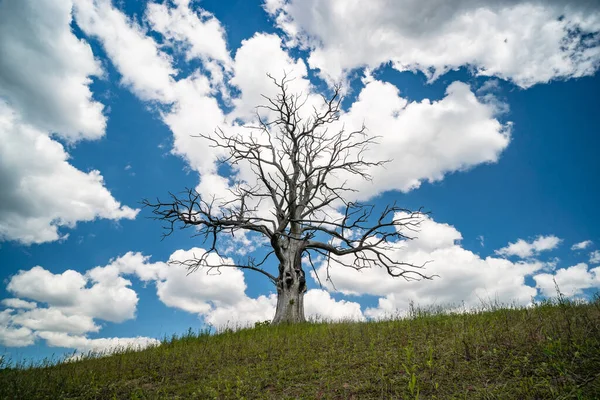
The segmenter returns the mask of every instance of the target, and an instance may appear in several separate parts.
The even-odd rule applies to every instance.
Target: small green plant
[[[402,365],[404,370],[408,377],[408,390],[411,398],[418,400],[420,391],[417,382],[417,366],[414,361],[414,349],[412,343],[409,343],[409,345],[405,347],[405,361]]]
[[[254,327],[257,328],[261,328],[270,326],[271,322],[270,320],[266,320],[264,321],[260,322],[255,322]]]

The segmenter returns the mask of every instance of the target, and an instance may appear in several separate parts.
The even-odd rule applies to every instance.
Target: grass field
[[[260,324],[256,328],[222,332],[213,336],[203,332],[165,339],[161,345],[141,351],[124,350],[109,356],[87,355],[78,361],[48,362],[7,367],[9,360],[3,360],[4,367],[0,372],[0,399],[144,399],[167,398],[192,399],[377,399],[382,398],[405,399],[600,399],[600,297],[586,303],[569,301],[561,297],[526,308],[484,307],[479,311],[453,313],[442,310],[412,310],[408,318],[376,322],[312,323],[283,326]]]

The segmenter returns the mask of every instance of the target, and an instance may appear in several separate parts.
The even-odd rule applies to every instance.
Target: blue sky
[[[252,122],[252,109],[273,89],[264,74],[291,71],[296,77],[292,87],[313,97],[330,91],[332,83],[342,83],[345,92],[343,122],[349,125],[365,122],[371,133],[382,137],[371,154],[395,160],[376,174],[372,183],[354,182],[358,197],[380,207],[396,200],[401,206],[431,210],[417,239],[398,247],[395,257],[416,262],[433,259],[427,270],[441,276],[435,280],[409,283],[389,278],[379,269],[360,273],[333,267],[334,288],[310,279],[305,310],[310,317],[368,319],[403,313],[411,300],[422,306],[456,304],[477,307],[484,298],[524,305],[554,293],[554,279],[566,295],[585,299],[600,288],[600,233],[598,212],[599,132],[600,7],[595,2],[509,1],[474,4],[466,0],[447,10],[440,1],[422,5],[376,1],[348,3],[341,0],[194,1],[0,0],[0,311],[0,352],[16,359],[108,348],[117,344],[147,345],[157,338],[207,326],[242,325],[272,318],[275,302],[274,289],[264,277],[231,269],[216,277],[199,272],[190,276],[167,261],[185,258],[202,251],[203,243],[183,230],[161,241],[161,226],[139,202],[194,186],[203,196],[226,192],[230,170],[215,168],[216,153],[191,134],[211,132],[218,126],[231,133]],[[231,257],[242,257],[244,251],[264,252],[259,243],[241,238],[228,244]]]

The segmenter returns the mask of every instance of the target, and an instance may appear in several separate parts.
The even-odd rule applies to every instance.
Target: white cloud
[[[246,286],[242,270],[227,267],[209,271],[201,269],[189,275],[187,269],[181,265],[169,265],[162,275],[157,283],[157,293],[160,299],[168,306],[182,309],[189,312],[201,314],[208,313],[212,308],[211,302],[216,302],[223,305],[234,305],[243,299]],[[183,261],[202,256],[205,250],[200,248],[194,248],[186,251],[178,250],[171,255],[170,261]],[[209,256],[209,262],[213,265],[220,263],[219,257],[214,253]]]
[[[54,274],[38,266],[28,271],[21,271],[11,278],[7,287],[8,291],[20,297],[33,299],[49,305],[51,309],[38,309],[12,317],[12,323],[40,331],[62,332],[72,334],[79,334],[98,330],[91,318],[120,322],[134,317],[138,299],[136,293],[128,287],[131,283],[122,276],[134,276],[145,282],[155,282],[159,299],[168,306],[203,316],[206,322],[219,327],[236,324],[241,327],[254,322],[273,318],[276,297],[261,296],[255,300],[245,295],[246,286],[243,271],[225,267],[207,273],[204,269],[188,275],[188,270],[182,265],[161,262],[151,263],[150,257],[134,252],[129,252],[111,261],[107,266],[90,269],[84,274],[71,270],[65,271],[61,274]],[[183,261],[202,256],[206,250],[199,248],[194,248],[187,250],[178,250],[171,255],[169,261]],[[210,263],[219,263],[219,257],[212,253],[209,257]],[[45,320],[40,322],[33,321],[35,316]],[[72,337],[61,335],[63,339]]]
[[[4,299],[0,302],[4,306],[8,308],[23,309],[33,309],[37,307],[37,304],[34,302],[30,302],[26,301],[16,298],[7,298],[9,299]]]
[[[180,264],[150,263],[149,257],[130,252],[112,261],[103,271],[113,274],[133,274],[146,281],[155,280],[159,299],[167,306],[200,315],[205,322],[220,329],[228,327],[233,329],[250,326],[259,321],[271,320],[274,316],[277,299],[276,294],[263,295],[253,298],[247,296],[244,274],[241,270],[226,267],[208,272],[201,269],[188,275],[187,269]],[[349,319],[354,320],[365,320],[358,303],[342,300],[337,302],[326,291],[313,289],[307,292],[304,299],[307,318],[331,320]],[[200,257],[206,251],[200,247],[187,250],[179,250],[170,255],[170,261],[184,261]],[[217,255],[211,254],[209,260],[212,265],[219,262]]]
[[[589,262],[592,264],[600,264],[600,250],[597,250],[590,253],[590,258]]]
[[[513,243],[509,243],[509,245],[505,247],[495,251],[496,254],[507,257],[512,256],[517,256],[520,258],[526,258],[531,257],[545,251],[549,251],[555,249],[563,241],[554,235],[549,235],[547,236],[538,236],[534,241],[530,242],[520,239]]]
[[[173,88],[177,101],[168,112],[161,113],[162,119],[171,130],[173,134],[173,153],[183,158],[193,170],[208,175],[216,172],[215,163],[221,152],[210,147],[210,142],[194,136],[201,134],[212,134],[218,126],[226,128],[225,117],[216,100],[212,95],[209,79],[199,73],[195,72],[190,76],[177,82]]]
[[[12,322],[12,315],[14,310],[10,309],[5,310],[0,312],[0,345],[8,347],[22,347],[30,345],[35,342],[35,337],[33,331],[25,327],[15,326]]]
[[[94,100],[90,89],[91,77],[103,75],[100,64],[94,57],[88,43],[77,38],[71,31],[71,14],[72,2],[68,0],[21,0],[19,1],[3,1],[0,5],[0,84],[0,97],[6,97],[14,108],[30,123],[42,130],[53,132],[69,141],[75,141],[81,139],[97,139],[104,135],[106,123],[102,104]]]
[[[99,332],[100,326],[96,325],[91,317],[86,315],[66,315],[57,308],[38,308],[18,313],[12,317],[12,323],[28,328],[35,331],[48,331],[81,334],[89,332]]]
[[[264,109],[257,110],[257,106],[264,105],[267,101],[262,95],[274,98],[279,91],[267,74],[280,81],[286,73],[290,79],[289,88],[290,93],[306,95],[308,100],[302,112],[312,112],[312,105],[322,105],[322,99],[314,93],[307,77],[307,69],[302,59],[293,59],[282,47],[281,38],[272,34],[256,33],[252,38],[243,41],[234,58],[231,79],[227,80],[230,86],[239,89],[239,96],[230,101],[234,108],[227,114],[223,114],[216,103],[211,107],[205,107],[207,118],[197,113],[198,107],[187,107],[176,114],[172,112],[167,120],[175,135],[175,152],[192,161],[190,165],[201,173],[201,179],[197,189],[202,195],[219,197],[225,200],[231,195],[229,191],[232,178],[217,175],[215,161],[223,153],[216,149],[208,148],[209,142],[203,139],[191,138],[169,120],[178,121],[186,119],[196,124],[197,131],[210,135],[217,126],[229,135],[238,135],[247,136],[257,131],[248,127],[257,125],[255,115],[257,111],[268,119],[273,113]],[[234,179],[252,183],[257,178],[249,164],[242,162],[235,167],[236,175]],[[261,211],[267,218],[271,215],[266,202],[260,205]],[[201,155],[202,164],[193,161]],[[221,117],[221,121],[216,121],[215,116]],[[207,97],[205,103],[213,98]],[[192,146],[199,150],[192,151]],[[196,120],[203,117],[202,122]],[[195,144],[189,143],[196,140]]]
[[[156,42],[146,34],[145,30],[111,5],[110,1],[98,0],[94,1],[78,0],[76,4],[76,20],[85,33],[98,38],[115,66],[134,93],[143,100],[152,100],[168,106],[160,112],[161,118],[173,133],[173,153],[185,159],[190,167],[201,173],[201,181],[198,189],[204,194],[226,193],[229,185],[226,179],[216,175],[216,160],[223,152],[210,147],[210,142],[191,136],[199,133],[210,134],[218,127],[227,130],[231,128],[215,97],[215,89],[208,78],[198,70],[183,78],[175,81],[171,58],[160,50]],[[207,58],[214,57],[227,70],[233,67],[233,77],[228,83],[241,86],[242,98],[234,100],[235,112],[228,118],[246,117],[257,104],[248,102],[262,100],[260,93],[268,80],[265,74],[273,68],[278,68],[275,74],[279,74],[290,65],[295,65],[281,48],[281,40],[273,35],[257,35],[244,43],[236,56],[235,65],[230,67],[231,62],[224,52],[190,47],[187,53],[190,57],[205,54]],[[151,5],[147,10],[147,16],[151,23],[171,41],[192,44],[197,38],[191,34],[201,22],[189,8],[188,2],[180,2],[174,8],[164,5]],[[167,29],[164,21],[180,18],[187,21],[176,30]],[[145,57],[140,57],[132,48],[144,50]],[[296,63],[306,74],[306,68],[301,60]],[[222,184],[215,188],[214,181]],[[216,35],[215,26],[210,31]],[[218,48],[227,48],[219,43]],[[262,49],[260,54],[252,53]],[[208,62],[203,62],[206,70]]]
[[[233,329],[251,326],[256,322],[262,322],[268,320],[272,320],[275,313],[275,309],[277,300],[276,295],[271,294],[268,296],[262,295],[256,298],[243,297],[237,302],[233,304],[218,304],[213,308],[203,314],[204,320],[211,325],[219,329],[228,328]]]
[[[54,347],[74,348],[81,353],[93,352],[96,353],[108,353],[125,349],[133,349],[140,350],[152,346],[160,345],[160,341],[156,339],[145,337],[120,337],[92,339],[82,336],[72,335],[60,332],[50,332],[43,331],[36,333],[40,338],[44,339],[49,346]]]
[[[97,38],[101,43],[110,59],[122,77],[122,83],[142,100],[156,102],[167,107],[159,112],[162,119],[172,131],[174,140],[172,152],[186,160],[191,168],[202,173],[212,173],[216,168],[214,164],[220,152],[211,149],[208,143],[191,135],[212,133],[216,127],[224,125],[225,117],[214,96],[215,92],[210,80],[197,70],[186,77],[176,81],[174,77],[178,72],[172,65],[173,60],[168,54],[161,50],[155,40],[147,35],[147,30],[133,21],[119,10],[113,7],[110,0],[75,0],[75,17],[78,24],[87,35]],[[197,29],[206,29],[213,35],[223,35],[216,25],[217,21],[209,18],[203,22],[190,10],[186,2],[178,2],[177,8],[169,9],[167,5],[150,4],[147,15],[154,27],[164,33],[169,40],[191,44],[201,39],[195,36]],[[187,50],[190,57],[206,55],[205,67],[212,71],[212,84],[215,84],[215,74],[218,68],[209,63],[218,61],[220,66],[228,70],[230,64],[223,37],[219,36],[219,44],[214,43],[208,48],[193,46]],[[179,18],[186,20],[184,25],[168,28],[164,19],[168,21]]]
[[[277,298],[276,294],[271,294],[267,296],[262,295],[257,298],[250,298],[245,296],[235,304],[225,305],[217,303],[215,307],[203,315],[206,322],[220,329],[225,328],[233,329],[251,326],[255,323],[273,319],[276,310]],[[308,320],[322,321],[339,321],[344,320],[364,321],[365,319],[359,303],[343,300],[337,301],[326,291],[319,289],[312,289],[307,291],[304,298],[305,315]]]
[[[364,156],[374,160],[393,160],[382,168],[377,168],[370,171],[374,177],[373,182],[367,182],[358,177],[342,177],[349,179],[349,186],[361,190],[359,197],[364,199],[387,190],[397,190],[408,191],[419,187],[424,180],[431,182],[442,180],[446,173],[465,170],[481,163],[497,162],[501,152],[509,145],[511,124],[502,124],[495,117],[495,108],[491,105],[480,102],[467,85],[457,81],[448,86],[445,98],[436,101],[424,100],[420,102],[411,102],[401,97],[396,86],[372,79],[362,90],[348,112],[339,121],[347,127],[359,128],[364,121],[370,135],[380,136],[378,145],[373,146]]]
[[[54,274],[46,270],[39,265],[27,271],[21,270],[8,281],[7,290],[21,297],[28,298],[41,302],[62,306],[73,303],[72,296],[80,290],[86,284],[86,280],[83,275],[73,270],[68,270],[60,274]]]
[[[392,2],[381,0],[368,1],[368,6],[363,2],[349,2],[342,0],[265,0],[265,8],[276,20],[277,25],[289,36],[289,44],[311,49],[308,64],[330,80],[339,80],[351,70],[362,67],[376,68],[388,62],[397,70],[421,71],[431,79],[435,79],[449,70],[468,65],[476,75],[501,77],[510,80],[524,88],[551,80],[593,75],[600,63],[600,47],[595,39],[585,35],[600,32],[600,9],[597,2],[587,1],[565,3],[559,0],[546,2],[505,0],[500,2],[461,0],[449,3],[444,0],[431,1],[426,3],[407,0]]]
[[[12,315],[14,310],[9,308],[0,312],[0,345],[8,347],[22,347],[30,345],[35,342],[35,337],[32,331],[28,328],[15,326],[12,323]]]
[[[100,326],[95,323],[95,318],[118,323],[135,317],[138,300],[136,292],[130,288],[131,282],[120,275],[127,274],[134,274],[142,279],[150,280],[158,277],[158,271],[165,267],[164,263],[149,263],[149,258],[137,253],[128,253],[105,266],[92,268],[85,273],[69,270],[55,274],[39,266],[34,267],[29,270],[22,270],[8,280],[7,291],[19,297],[2,300],[3,305],[10,308],[0,312],[0,343],[9,346],[26,346],[34,343],[36,338],[43,338],[49,346],[71,347],[83,352],[94,349],[104,350],[116,345],[139,344],[143,346],[158,342],[153,339],[143,338],[112,338],[92,339],[82,336],[92,332],[99,332]],[[42,304],[25,301],[21,298],[34,300]]]
[[[116,201],[104,185],[103,178],[99,171],[95,170],[85,173],[73,167],[68,161],[69,157],[61,144],[49,138],[48,135],[23,122],[18,115],[0,100],[0,185],[3,189],[0,193],[0,240],[16,240],[26,244],[54,241],[64,237],[59,231],[60,227],[72,228],[80,221],[91,221],[97,218],[116,219],[134,219],[138,211],[122,205]]]
[[[114,277],[121,274],[134,275],[145,282],[154,281],[156,285],[158,297],[165,305],[202,316],[206,322],[220,328],[228,326],[233,328],[245,326],[252,323],[272,318],[276,300],[275,296],[260,296],[255,299],[245,296],[246,285],[243,272],[238,269],[226,267],[209,271],[201,269],[190,274],[185,266],[176,263],[150,262],[148,256],[144,256],[140,253],[129,252],[124,255],[111,261],[110,265],[98,271]],[[169,261],[174,262],[181,262],[200,257],[206,252],[201,248],[193,248],[188,250],[177,250],[170,256]],[[224,261],[232,263],[232,260],[222,260],[215,254],[210,254],[208,260],[212,265]]]
[[[16,328],[7,327],[0,325],[0,345],[8,347],[23,347],[31,345],[35,342],[35,337],[30,329],[24,327]]]
[[[584,262],[568,268],[560,269],[554,274],[540,274],[533,276],[536,283],[536,287],[539,288],[542,294],[547,297],[555,297],[557,294],[555,284],[559,286],[560,292],[568,296],[576,296],[582,294],[583,290],[594,287],[600,287],[600,266],[589,270],[587,265]]]
[[[305,315],[309,319],[328,321],[345,321],[349,320],[358,321],[364,321],[365,319],[359,303],[346,300],[337,301],[331,297],[330,293],[324,290],[318,289],[310,289],[305,295],[304,301],[305,305]]]
[[[223,115],[217,105],[209,79],[197,70],[185,78],[175,80],[174,76],[179,72],[173,66],[173,58],[160,49],[154,38],[149,36],[146,28],[140,25],[113,6],[110,0],[75,0],[75,17],[78,24],[87,35],[97,38],[101,43],[110,59],[122,77],[122,81],[137,96],[142,100],[158,102],[165,105],[173,105],[174,110],[163,113],[163,118],[177,136],[179,130],[170,126],[179,117],[190,118],[199,125],[187,124],[184,136],[189,136],[203,130],[202,120],[216,110],[218,115]],[[231,61],[226,47],[225,34],[217,19],[201,11],[199,16],[190,9],[187,1],[178,1],[173,9],[166,4],[149,3],[145,14],[152,27],[160,33],[169,42],[184,45],[188,59],[199,57],[207,63],[212,61],[217,62],[223,69],[229,69]],[[208,110],[205,99],[208,95],[215,106]],[[208,125],[211,133],[218,124]],[[181,109],[188,109],[187,115],[181,115]],[[208,121],[221,121],[223,117],[217,117]],[[198,110],[202,110],[201,117],[197,116]],[[186,125],[184,120],[179,126]],[[209,69],[215,70],[212,64]]]
[[[586,240],[581,242],[573,244],[571,248],[571,250],[583,250],[587,248],[593,244],[594,243],[590,240]]]
[[[111,275],[119,274],[134,275],[141,280],[145,282],[149,281],[158,280],[160,276],[164,274],[164,271],[167,266],[166,264],[161,262],[153,263],[149,262],[151,256],[145,256],[141,253],[137,252],[129,252],[124,255],[110,260],[110,264],[103,269],[109,271]]]
[[[90,89],[91,77],[103,74],[99,62],[95,60],[88,42],[76,38],[71,29],[72,1],[45,0],[35,1],[25,0],[17,2],[3,2],[0,6],[0,51],[4,55],[0,61],[0,183],[3,189],[0,196],[0,240],[15,240],[25,244],[42,243],[68,237],[58,231],[60,227],[74,227],[78,221],[91,221],[97,218],[119,219],[124,218],[133,219],[138,211],[120,205],[105,187],[102,176],[95,170],[85,173],[68,164],[68,155],[61,144],[51,139],[49,135],[54,134],[72,142],[83,139],[97,139],[104,135],[106,123],[102,104],[94,101]]]
[[[59,310],[67,315],[82,315],[92,318],[99,318],[107,321],[120,322],[130,319],[134,317],[138,299],[136,292],[130,288],[131,282],[101,267],[94,268],[84,275],[74,270],[68,270],[60,274],[54,274],[37,265],[28,271],[22,270],[12,277],[7,286],[8,291],[21,298],[31,299],[48,305]]]
[[[171,59],[166,53],[158,51],[156,42],[150,37],[146,35],[146,30],[128,18],[111,4],[111,0],[74,0],[74,13],[77,24],[88,36],[95,37],[99,39],[111,60],[122,76],[122,83],[129,88],[142,99],[169,103],[174,101],[173,84],[173,76],[178,72],[171,66]]]
[[[225,30],[217,19],[210,13],[202,9],[193,10],[189,0],[177,0],[172,8],[168,3],[148,3],[146,11],[146,16],[153,30],[159,32],[177,49],[181,49],[185,54],[188,61],[196,58],[205,61],[215,60],[225,69],[230,69],[231,59],[227,46]]]
[[[468,307],[482,306],[481,302],[494,302],[527,304],[537,293],[536,289],[526,284],[525,277],[529,276],[543,268],[543,263],[535,261],[513,263],[505,259],[490,257],[483,258],[459,245],[462,235],[453,226],[436,222],[429,217],[425,217],[414,240],[398,242],[389,255],[392,259],[413,263],[419,265],[431,260],[423,272],[429,275],[440,275],[432,280],[410,281],[390,277],[384,268],[373,268],[357,271],[331,263],[330,274],[335,288],[344,294],[351,295],[369,294],[380,297],[378,307],[365,310],[365,315],[369,317],[379,317],[383,315],[394,315],[397,310],[407,310],[411,301],[420,306],[463,304]],[[326,265],[322,263],[317,270],[322,279],[326,274]],[[328,284],[328,289],[333,290],[332,286]]]
[[[266,101],[263,95],[272,98],[278,93],[278,89],[267,75],[267,73],[280,80],[286,72],[290,78],[295,78],[289,85],[290,93],[307,95],[311,94],[311,85],[307,78],[307,67],[302,59],[294,59],[283,49],[281,39],[275,34],[257,33],[251,38],[243,41],[234,58],[234,73],[228,84],[237,87],[240,91],[240,96],[232,101],[235,107],[229,118],[241,118],[245,120],[252,120],[257,106],[264,105]]]

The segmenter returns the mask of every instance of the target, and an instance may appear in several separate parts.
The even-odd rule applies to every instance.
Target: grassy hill
[[[600,399],[600,296],[589,303],[575,303],[562,298],[524,309],[489,307],[487,311],[456,313],[413,310],[409,318],[381,322],[313,323],[291,326],[263,326],[215,335],[199,332],[164,340],[162,345],[142,351],[125,351],[106,357],[88,356],[79,361],[29,367],[0,369],[0,398],[19,399],[145,399],[165,398],[195,399],[292,399],[296,398],[323,399]]]

